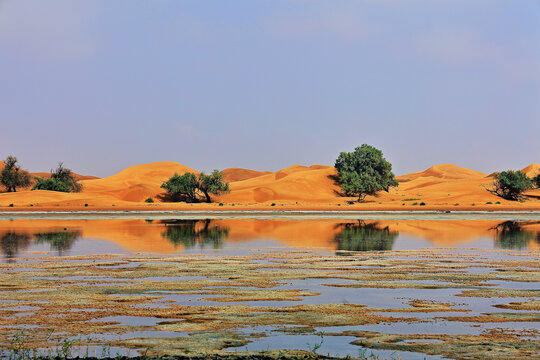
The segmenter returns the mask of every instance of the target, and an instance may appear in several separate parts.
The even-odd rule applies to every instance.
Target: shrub
[[[148,203],[154,203],[154,199],[151,197],[147,197],[149,198],[145,199],[145,202]]]
[[[418,205],[423,206],[427,205],[426,204],[425,202],[422,202]]]
[[[525,191],[533,188],[533,181],[525,175],[527,174],[520,171],[515,171],[509,170],[495,174],[493,183],[491,189],[486,188],[487,191],[504,199],[516,201],[522,199],[522,193]]]
[[[31,178],[28,172],[21,170],[17,163],[19,162],[16,157],[9,155],[4,161],[5,165],[0,173],[0,184],[6,188],[8,192],[16,192],[17,188],[23,188],[27,187],[31,185]]]
[[[419,204],[417,202],[413,202],[412,205],[414,206]]]
[[[275,203],[271,203],[271,206],[276,206],[276,204]]]
[[[229,184],[225,182],[223,173],[218,170],[214,170],[209,176],[201,172],[198,176],[192,173],[186,173],[180,176],[176,173],[160,186],[167,191],[170,198],[174,201],[178,201],[183,200],[191,202],[198,202],[203,200],[209,203],[211,202],[210,194],[217,195],[229,192]]]
[[[224,206],[224,203],[219,203],[219,206]]]
[[[493,202],[490,201],[486,202],[486,204],[493,204],[491,203]]]
[[[86,203],[83,205],[86,207],[90,206]]]
[[[82,190],[82,186],[77,180],[70,169],[63,167],[63,163],[59,163],[56,169],[51,170],[51,177],[47,179],[38,177],[35,177],[36,183],[32,189],[33,190],[43,190],[63,192],[79,192]]]
[[[540,188],[540,174],[536,175],[536,176],[532,178],[532,181],[534,185],[536,188]]]
[[[502,204],[500,203],[502,202],[498,201],[494,204]]]
[[[366,144],[355,148],[354,152],[341,152],[335,163],[335,167],[338,172],[338,182],[346,196],[358,196],[358,203],[368,195],[373,195],[377,192],[383,190],[388,192],[390,187],[397,186],[398,184],[392,172],[392,165],[384,158],[381,150]]]
[[[14,207],[14,204],[12,203],[7,206],[11,207]]]

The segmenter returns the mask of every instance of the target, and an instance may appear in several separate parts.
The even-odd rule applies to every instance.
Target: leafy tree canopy
[[[0,174],[0,181],[1,185],[5,187],[8,192],[16,192],[17,188],[25,188],[31,186],[31,178],[28,172],[21,170],[16,157],[9,155],[4,161],[5,165]]]
[[[70,169],[64,167],[63,163],[59,163],[56,169],[51,170],[51,177],[47,179],[36,177],[36,183],[32,189],[33,190],[44,190],[64,192],[79,192],[82,190],[82,186],[76,179]]]
[[[338,181],[346,196],[357,196],[360,203],[367,195],[373,195],[377,192],[383,190],[388,192],[391,187],[398,185],[392,172],[392,165],[384,158],[381,150],[367,144],[363,144],[352,152],[341,152],[335,163],[335,167],[338,172]]]
[[[522,199],[522,193],[525,191],[533,188],[533,181],[524,173],[520,171],[515,171],[510,170],[504,171],[495,174],[493,183],[491,189],[486,188],[487,191],[500,197],[507,200],[518,200]]]
[[[167,191],[170,199],[174,201],[180,201],[197,202],[202,201],[211,202],[211,195],[218,195],[224,193],[229,192],[229,184],[224,181],[224,176],[219,170],[215,170],[209,175],[202,173],[198,175],[191,173],[186,173],[182,175],[175,174],[160,186]]]

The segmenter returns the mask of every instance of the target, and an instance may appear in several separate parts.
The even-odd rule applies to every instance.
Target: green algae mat
[[[14,263],[0,264],[0,346],[5,355],[15,348],[34,349],[43,353],[68,341],[70,355],[106,356],[103,349],[127,356],[149,356],[178,355],[192,357],[228,355],[282,357],[337,356],[416,359],[506,359],[539,357],[540,289],[540,253],[533,251],[435,248],[397,251],[340,251],[331,255],[309,250],[283,251],[279,249],[253,250],[246,255],[199,255],[149,256],[144,254],[35,257]]]

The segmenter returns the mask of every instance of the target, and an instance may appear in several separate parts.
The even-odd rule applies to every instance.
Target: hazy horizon
[[[450,163],[486,173],[509,169],[520,169],[540,159],[540,2],[470,1],[453,0],[400,2],[393,0],[369,1],[174,1],[63,1],[0,0],[0,159],[13,153],[29,172],[47,171],[61,161],[77,173],[106,177],[130,166],[157,161],[174,161],[198,170],[235,167],[273,171],[293,165],[332,164],[339,153],[367,143],[382,150],[398,175],[423,170],[435,164]]]

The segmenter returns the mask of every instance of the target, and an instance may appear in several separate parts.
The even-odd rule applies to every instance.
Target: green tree
[[[206,202],[210,203],[211,201],[210,194],[218,195],[229,192],[229,185],[224,179],[223,173],[216,169],[209,176],[201,172],[198,179],[198,186],[199,190],[203,193],[206,199]]]
[[[367,144],[363,144],[352,152],[341,152],[335,163],[335,167],[338,172],[338,181],[346,196],[358,196],[358,203],[368,195],[373,195],[377,192],[383,190],[388,192],[390,188],[398,185],[392,172],[392,165],[384,158],[381,150]]]
[[[219,170],[214,170],[209,176],[201,172],[198,176],[192,173],[186,173],[182,175],[175,174],[160,186],[167,191],[169,200],[177,201],[198,202],[202,200],[207,202],[211,202],[210,194],[217,195],[228,192],[229,190],[229,184],[224,181],[224,176]]]
[[[175,174],[160,186],[167,191],[171,201],[180,201],[182,200],[190,202],[194,202],[199,201],[196,194],[197,190],[197,176],[192,173],[186,173],[182,175]]]
[[[536,176],[532,178],[533,183],[536,188],[540,188],[540,174],[536,175]]]
[[[515,171],[509,170],[507,171],[503,171],[494,175],[494,180],[491,188],[483,187],[491,193],[507,200],[514,200],[514,201],[522,199],[522,193],[525,191],[533,188],[533,181],[525,175],[527,174],[520,171]]]
[[[80,192],[82,189],[82,184],[79,183],[70,169],[64,167],[63,163],[59,163],[56,169],[51,170],[51,175],[48,179],[37,177],[35,178],[36,182],[32,190],[44,190],[64,192]]]
[[[16,192],[17,188],[23,188],[27,187],[31,185],[31,178],[28,172],[21,170],[16,157],[9,155],[4,161],[5,165],[0,174],[0,183],[6,188],[8,192]]]

